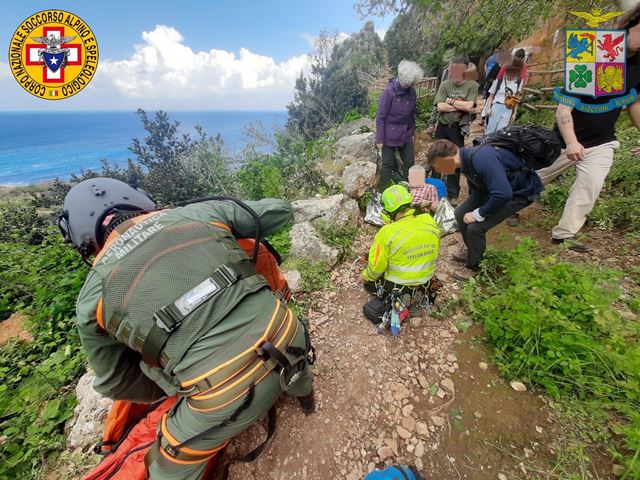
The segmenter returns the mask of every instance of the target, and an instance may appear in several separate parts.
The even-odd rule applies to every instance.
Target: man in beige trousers
[[[599,195],[613,162],[614,151],[620,146],[615,135],[615,124],[621,112],[621,108],[598,114],[586,113],[565,105],[559,105],[556,114],[556,131],[561,135],[565,148],[554,164],[537,172],[545,185],[573,166],[576,168],[576,179],[572,186],[560,222],[552,229],[552,238],[555,243],[566,243],[570,249],[580,252],[587,252],[591,249],[586,245],[576,241],[575,237],[583,226]],[[640,3],[621,20],[619,28],[628,29],[627,46],[627,91],[619,96],[628,95],[633,89],[640,90],[640,24]],[[628,108],[630,117],[635,126],[640,130],[640,100],[636,99]],[[612,100],[611,96],[594,98],[587,96],[579,96],[581,102],[587,104],[604,104]]]

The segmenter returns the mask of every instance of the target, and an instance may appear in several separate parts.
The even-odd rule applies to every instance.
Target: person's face
[[[455,155],[451,156],[437,158],[434,165],[435,170],[440,174],[447,175],[454,174],[456,170]]]
[[[465,82],[464,76],[467,66],[463,64],[457,64],[455,63],[450,65],[449,76],[452,81],[457,84],[461,84]]]
[[[629,29],[628,30],[627,43],[628,41],[628,50],[631,51],[636,52],[640,51],[640,24],[639,24]]]

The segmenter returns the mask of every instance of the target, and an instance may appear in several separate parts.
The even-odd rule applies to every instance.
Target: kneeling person
[[[401,296],[416,300],[416,291],[427,297],[434,293],[436,261],[439,253],[440,231],[436,221],[428,214],[416,215],[412,203],[413,199],[407,188],[402,185],[393,185],[383,192],[381,200],[384,211],[383,216],[388,223],[379,230],[370,249],[367,268],[363,272],[362,277],[366,290],[381,297],[373,300],[378,306],[364,310],[378,311],[382,308],[388,294],[395,292]],[[376,324],[381,320],[381,316],[371,313],[366,316]]]
[[[77,303],[77,321],[80,338],[96,377],[93,389],[113,399],[147,403],[176,394],[182,399],[161,419],[157,440],[145,458],[151,480],[200,479],[208,463],[230,440],[264,415],[283,391],[298,398],[306,413],[314,411],[312,377],[305,358],[309,349],[307,329],[283,303],[273,295],[266,279],[258,273],[235,239],[257,237],[256,229],[266,236],[288,222],[292,215],[291,205],[281,200],[265,200],[239,205],[226,201],[208,201],[172,209],[158,210],[154,202],[140,191],[113,179],[97,178],[81,182],[69,191],[58,224],[65,239],[74,244],[84,258],[95,257]]]
[[[543,190],[543,185],[538,175],[533,171],[527,170],[523,161],[518,155],[508,150],[491,146],[483,146],[468,148],[460,148],[448,140],[438,140],[432,144],[428,153],[428,162],[440,173],[447,174],[460,168],[467,178],[469,186],[469,198],[455,209],[455,214],[463,240],[467,248],[466,255],[458,256],[454,254],[454,260],[465,263],[467,268],[474,271],[478,271],[486,249],[486,235],[489,230],[535,201]],[[453,274],[457,280],[466,280],[468,276],[461,274]]]

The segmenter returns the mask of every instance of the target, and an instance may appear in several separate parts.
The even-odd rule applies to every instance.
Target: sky
[[[71,0],[0,0],[0,110],[128,110],[136,108],[178,110],[282,110],[292,98],[295,79],[308,68],[314,37],[323,30],[348,35],[357,31],[371,19],[382,37],[393,18],[361,19],[354,10],[352,0],[185,0],[181,2],[160,0],[112,0],[107,2]],[[46,9],[61,9],[76,14],[92,28],[99,46],[100,56],[98,70],[90,84],[74,97],[57,101],[47,101],[32,96],[20,87],[11,74],[6,53],[13,33],[22,21],[34,13]]]

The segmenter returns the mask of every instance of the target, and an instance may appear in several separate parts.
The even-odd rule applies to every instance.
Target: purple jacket
[[[406,89],[402,88],[398,79],[391,79],[380,98],[378,110],[376,118],[376,128],[377,132],[376,141],[377,145],[381,143],[387,146],[398,147],[412,142],[415,129],[416,113],[416,90],[412,87]]]

